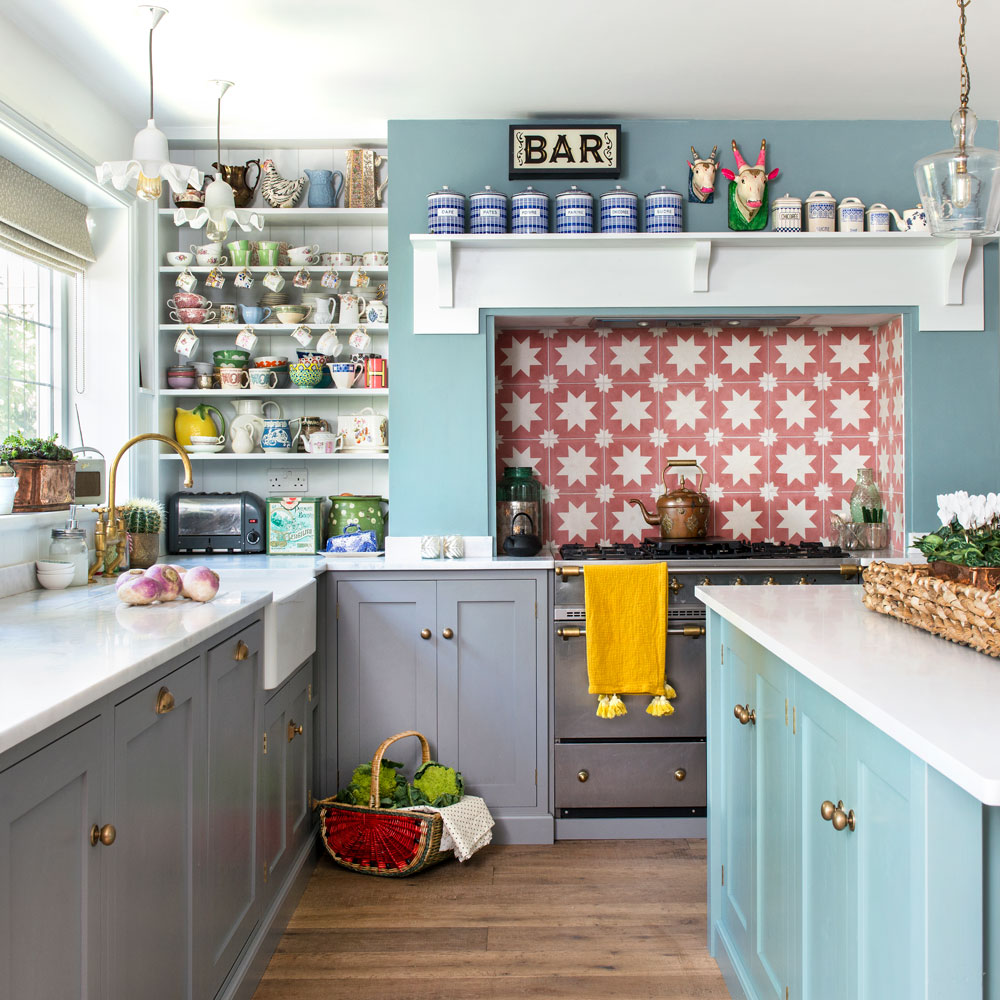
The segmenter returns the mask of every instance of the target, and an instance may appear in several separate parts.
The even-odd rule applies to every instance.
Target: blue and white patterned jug
[[[264,418],[264,429],[260,439],[260,445],[264,451],[283,452],[290,452],[294,443],[298,438],[301,427],[301,418],[291,418],[291,420],[282,418]],[[293,421],[299,424],[293,438],[289,424]]]

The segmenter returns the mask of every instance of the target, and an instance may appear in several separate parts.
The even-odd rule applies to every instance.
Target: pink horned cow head
[[[717,144],[708,158],[701,158],[691,145],[692,160],[687,161],[690,170],[689,181],[689,200],[703,202],[711,200],[714,192],[716,174],[718,166],[717,149]]]
[[[778,167],[768,173],[765,166],[766,148],[766,140],[762,139],[757,164],[749,165],[743,158],[734,139],[732,147],[738,170],[734,173],[731,169],[722,168],[723,175],[735,184],[731,188],[731,206],[734,201],[735,206],[745,223],[751,222],[765,203],[767,181],[775,178],[779,172]]]

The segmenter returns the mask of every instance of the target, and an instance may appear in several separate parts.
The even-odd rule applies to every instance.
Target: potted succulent
[[[1000,587],[1000,495],[993,493],[970,496],[965,490],[938,496],[938,517],[942,526],[913,543],[915,547],[925,555],[935,575],[992,591]]]
[[[128,537],[129,566],[144,569],[154,565],[159,555],[159,535],[163,521],[163,507],[157,500],[149,498],[136,498],[128,501],[118,509],[123,519]]]
[[[9,464],[18,480],[18,488],[14,498],[13,513],[69,509],[75,498],[75,461],[72,451],[56,443],[56,434],[43,438],[27,438],[20,430],[6,438],[0,448],[0,464]]]

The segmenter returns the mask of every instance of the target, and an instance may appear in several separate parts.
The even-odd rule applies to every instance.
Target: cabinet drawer
[[[650,743],[622,743],[596,743],[559,744],[555,746],[555,805],[559,808],[622,808],[686,806],[696,807],[706,805],[706,748],[704,742]],[[678,780],[674,773],[684,770],[683,780]],[[580,773],[586,773],[586,780],[580,780]]]

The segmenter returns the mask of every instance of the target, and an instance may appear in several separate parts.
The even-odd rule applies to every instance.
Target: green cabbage
[[[347,787],[338,794],[337,801],[358,805],[370,805],[372,765],[368,762],[357,766]],[[395,806],[394,799],[400,785],[406,788],[406,780],[398,770],[404,766],[400,763],[383,759],[379,774],[379,806]]]
[[[434,761],[422,765],[416,772],[413,781],[414,799],[418,793],[427,805],[442,807],[457,803],[464,793],[464,781],[461,773]]]

